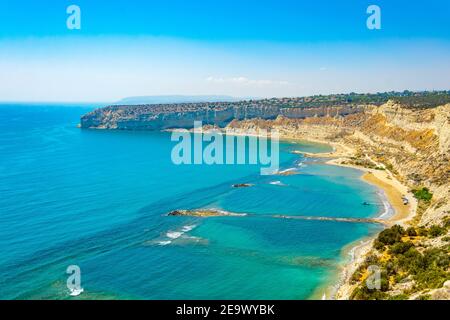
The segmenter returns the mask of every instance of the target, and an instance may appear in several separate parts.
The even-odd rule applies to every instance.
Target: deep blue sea
[[[76,299],[307,299],[336,277],[340,265],[346,257],[341,253],[344,247],[377,231],[381,228],[375,224],[274,218],[273,214],[292,216],[375,217],[384,209],[377,190],[361,181],[359,171],[326,165],[319,159],[307,159],[290,151],[322,152],[329,150],[329,146],[296,142],[281,144],[281,169],[296,168],[302,174],[287,176],[261,176],[259,165],[174,165],[171,160],[171,150],[176,143],[171,141],[169,133],[90,130],[76,128],[80,117],[93,107],[47,105],[0,105],[0,299],[69,299],[66,269],[69,265],[78,265],[81,270],[81,284],[85,291]],[[166,216],[172,209],[214,208],[240,213],[252,213],[244,217],[219,217],[203,218]],[[253,183],[250,188],[231,188],[234,183]]]

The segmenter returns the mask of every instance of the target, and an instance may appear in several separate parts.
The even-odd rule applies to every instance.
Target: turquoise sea
[[[319,159],[307,159],[290,151],[322,152],[329,150],[328,146],[297,142],[281,144],[281,169],[297,168],[302,174],[287,176],[261,176],[258,165],[173,165],[170,155],[175,142],[170,142],[170,133],[84,130],[76,127],[82,114],[90,111],[93,107],[48,105],[0,105],[0,299],[68,299],[66,267],[77,264],[81,269],[81,284],[85,291],[77,299],[306,299],[335,278],[340,264],[346,257],[341,254],[344,247],[378,231],[380,227],[375,224],[274,218],[269,215],[345,217],[375,217],[383,211],[383,204],[376,189],[359,180],[361,173],[356,170],[329,166]],[[166,216],[173,209],[192,209],[205,207],[252,214],[244,217],[221,217],[203,218]],[[231,184],[248,182],[255,186],[247,188],[232,188]]]

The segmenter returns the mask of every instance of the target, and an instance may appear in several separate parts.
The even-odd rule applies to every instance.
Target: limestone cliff
[[[399,180],[411,187],[426,186],[434,192],[434,198],[433,205],[422,214],[421,223],[426,224],[440,220],[450,212],[449,202],[450,194],[450,104],[433,108],[423,109],[406,108],[393,102],[389,102],[380,106],[368,106],[361,112],[340,116],[334,116],[314,117],[302,119],[292,119],[281,116],[274,120],[264,120],[260,119],[239,121],[233,121],[227,126],[233,130],[245,132],[249,130],[268,129],[277,129],[282,137],[289,138],[317,140],[335,142],[350,146],[356,150],[356,156],[366,154],[378,162],[382,163],[393,172]]]
[[[81,128],[109,129],[136,130],[158,130],[178,128],[192,128],[195,121],[202,121],[203,124],[224,127],[233,120],[239,120],[259,118],[264,119],[274,119],[280,115],[293,118],[320,117],[330,115],[346,115],[361,112],[364,107],[349,105],[312,107],[308,108],[293,108],[280,105],[273,105],[264,101],[209,103],[195,103],[173,104],[115,106],[110,106],[92,111],[81,118]]]

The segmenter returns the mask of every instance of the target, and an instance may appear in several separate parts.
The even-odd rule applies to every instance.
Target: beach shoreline
[[[394,175],[382,165],[371,159],[366,154],[366,158],[378,168],[383,168],[383,170],[366,168],[362,166],[347,163],[356,153],[355,149],[347,145],[326,140],[309,138],[303,138],[286,135],[280,135],[280,141],[293,142],[299,141],[310,143],[316,143],[330,146],[333,151],[321,153],[312,153],[300,151],[293,151],[293,153],[305,156],[311,158],[317,158],[328,159],[324,162],[329,165],[351,168],[361,171],[361,180],[368,184],[375,186],[381,193],[380,197],[384,199],[388,207],[383,210],[375,219],[383,220],[386,228],[396,224],[406,226],[410,220],[412,220],[415,214],[417,206],[417,201],[409,191],[407,186],[396,179]],[[373,247],[373,242],[379,232],[377,232],[349,244],[342,249],[341,254],[344,260],[339,268],[339,272],[329,281],[315,290],[310,299],[317,300],[321,299],[348,300],[355,286],[350,283],[351,277],[361,263],[363,263],[366,257]],[[246,135],[245,132],[235,131],[231,135]],[[404,196],[408,201],[407,206],[402,202]],[[394,212],[389,213],[389,209]],[[258,135],[253,132],[252,135]]]
[[[383,221],[386,228],[396,224],[406,226],[416,213],[417,201],[409,191],[408,187],[399,181],[395,177],[389,170],[366,155],[366,160],[370,161],[377,169],[373,169],[348,163],[349,160],[356,154],[356,150],[350,146],[344,144],[321,139],[293,136],[281,134],[278,140],[288,142],[295,142],[299,141],[309,143],[316,143],[330,146],[333,151],[320,153],[312,153],[300,151],[292,151],[292,153],[302,155],[306,157],[328,159],[324,162],[329,165],[351,168],[362,172],[361,180],[368,184],[375,186],[381,193],[380,197],[385,198],[388,207],[375,218]],[[351,277],[358,267],[364,260],[373,247],[373,242],[378,232],[356,241],[349,244],[342,249],[341,254],[344,260],[340,267],[340,271],[330,281],[316,289],[310,298],[314,300],[323,299],[344,300],[348,300],[355,286],[350,283]],[[214,131],[226,135],[240,136],[244,135],[255,136],[261,136],[257,131],[249,133],[244,130],[234,130],[231,132],[225,132],[215,129],[203,129],[203,133]],[[407,206],[403,202],[403,197],[408,200]],[[350,254],[350,261],[347,260]],[[389,213],[390,208],[393,212]]]
[[[332,146],[335,152],[320,154],[303,154],[309,157],[324,158],[331,158],[324,163],[331,165],[356,169],[362,172],[361,180],[374,186],[381,191],[393,213],[384,217],[384,211],[377,218],[385,220],[387,227],[397,224],[404,226],[414,217],[417,206],[417,201],[409,191],[407,186],[397,180],[391,172],[384,168],[383,170],[373,169],[347,163],[346,161],[354,155],[354,151],[349,147],[343,147],[330,142],[320,141],[320,143],[327,143]],[[363,263],[366,257],[373,247],[373,242],[377,233],[356,241],[344,247],[341,254],[344,260],[340,268],[339,274],[335,276],[331,282],[318,288],[311,297],[311,299],[319,299],[348,300],[355,286],[350,283],[351,277],[361,263]],[[366,156],[372,162],[379,167],[381,165]],[[408,205],[403,204],[403,197],[408,200]],[[350,258],[348,262],[348,255]]]

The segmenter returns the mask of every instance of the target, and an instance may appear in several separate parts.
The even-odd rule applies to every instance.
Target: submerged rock
[[[239,183],[241,184],[233,184],[232,187],[235,188],[244,188],[253,186],[253,184],[243,183]]]
[[[195,209],[193,210],[175,210],[168,213],[169,216],[189,216],[204,217],[225,216],[244,216],[247,214],[242,214],[229,212],[221,210],[213,209]]]

